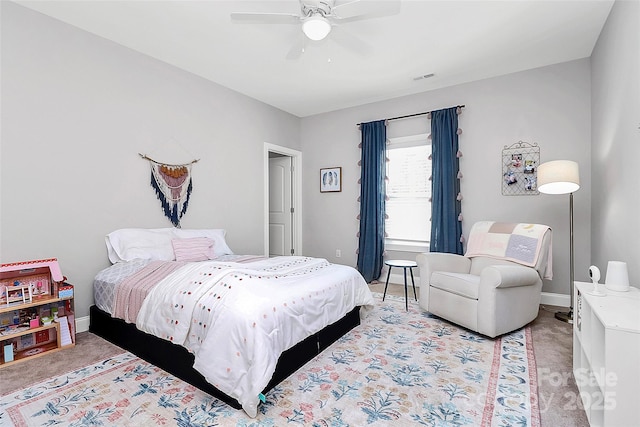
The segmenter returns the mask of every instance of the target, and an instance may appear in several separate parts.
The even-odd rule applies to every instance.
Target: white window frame
[[[399,239],[385,238],[385,250],[409,252],[428,252],[430,247],[430,241],[420,241]],[[431,145],[431,142],[428,137],[428,133],[419,134],[401,137],[388,138],[389,142],[387,148],[388,150],[400,148],[405,148],[423,145]]]

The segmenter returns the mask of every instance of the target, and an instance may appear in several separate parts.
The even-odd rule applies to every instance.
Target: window
[[[391,139],[387,149],[387,177],[386,190],[388,198],[386,202],[386,213],[388,217],[385,222],[385,229],[387,236],[385,240],[385,247],[390,250],[419,251],[428,250],[431,228],[431,204],[429,200],[431,196],[431,162],[429,158],[431,151],[431,146],[426,134],[407,137]]]

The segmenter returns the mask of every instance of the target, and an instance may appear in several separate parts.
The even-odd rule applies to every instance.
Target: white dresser
[[[607,296],[595,296],[588,293],[594,288],[591,283],[575,282],[574,293],[573,358],[573,369],[581,399],[591,426],[640,427],[640,291],[632,286],[628,292],[618,292],[607,290],[603,284],[599,285],[600,290],[606,292]]]

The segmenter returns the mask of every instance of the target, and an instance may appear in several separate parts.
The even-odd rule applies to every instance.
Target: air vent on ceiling
[[[434,76],[436,74],[432,73],[428,73],[430,74],[421,75],[413,78],[414,81],[418,81],[424,79],[430,78]]]

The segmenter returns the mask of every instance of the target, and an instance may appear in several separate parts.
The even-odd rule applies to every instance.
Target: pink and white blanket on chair
[[[479,221],[474,224],[469,235],[469,239],[465,256],[468,257],[483,256],[515,262],[526,266],[533,267],[537,264],[542,251],[543,235],[550,229],[547,225],[519,223],[506,223],[487,221]],[[545,279],[552,279],[552,256],[550,243],[546,266],[542,266]]]

